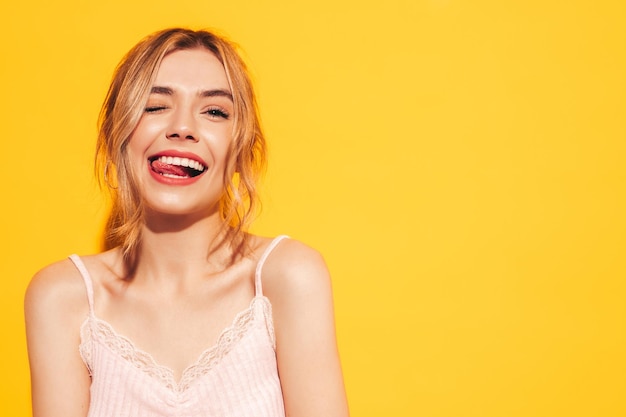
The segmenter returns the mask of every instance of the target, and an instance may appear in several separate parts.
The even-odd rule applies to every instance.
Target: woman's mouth
[[[177,157],[161,155],[149,158],[151,171],[165,177],[177,179],[192,178],[202,174],[207,167],[199,161],[185,157]]]

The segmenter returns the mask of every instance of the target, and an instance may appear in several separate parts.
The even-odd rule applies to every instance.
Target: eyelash
[[[165,109],[167,107],[161,106],[150,106],[145,108],[145,112],[148,113],[155,113]]]
[[[229,119],[229,114],[220,108],[210,108],[203,113],[207,114],[210,117],[226,119]]]

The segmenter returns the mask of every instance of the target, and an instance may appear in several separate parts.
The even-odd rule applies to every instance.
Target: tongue
[[[151,166],[154,171],[160,174],[168,174],[186,177],[190,176],[189,175],[185,168],[180,166],[167,164],[162,162],[158,160],[152,162]]]

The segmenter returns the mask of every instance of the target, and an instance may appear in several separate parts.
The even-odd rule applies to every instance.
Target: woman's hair
[[[195,31],[182,28],[171,28],[154,33],[141,41],[128,52],[116,69],[100,114],[96,159],[96,171],[101,185],[105,183],[112,196],[112,208],[105,228],[104,245],[106,249],[118,246],[122,248],[125,260],[131,272],[136,265],[137,252],[141,242],[141,229],[144,219],[144,212],[137,181],[134,177],[127,150],[129,140],[143,113],[153,83],[163,58],[174,51],[202,48],[212,52],[223,65],[232,92],[234,105],[233,124],[233,137],[224,173],[224,192],[220,202],[220,212],[224,222],[224,233],[220,243],[231,242],[238,253],[246,247],[246,231],[251,222],[259,204],[255,184],[265,165],[266,146],[259,119],[257,106],[252,84],[245,64],[237,52],[236,46],[222,37],[204,30]]]

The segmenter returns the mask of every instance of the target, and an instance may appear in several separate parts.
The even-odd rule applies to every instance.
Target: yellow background
[[[140,1],[136,0],[4,2],[0,9],[2,185],[0,318],[2,322],[0,416],[29,416],[29,394],[22,311],[23,292],[34,271],[73,252],[81,254],[97,251],[105,209],[92,175],[96,117],[114,67],[124,53],[145,34],[167,26],[215,27],[242,45],[253,70],[271,151],[270,167],[263,188],[265,209],[254,230],[267,235],[289,233],[324,252],[334,277],[339,340],[353,417],[395,416],[626,416],[626,190],[626,2],[618,1],[387,0],[383,1]]]

